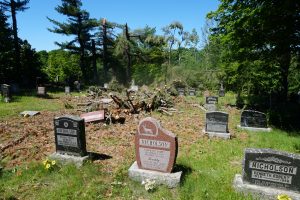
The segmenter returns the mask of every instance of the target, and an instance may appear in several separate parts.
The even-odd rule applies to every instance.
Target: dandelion
[[[48,170],[49,168],[50,170],[51,165],[50,164],[46,164],[45,168]]]
[[[46,165],[48,161],[48,159],[47,159],[43,161],[43,165]]]
[[[57,164],[56,163],[56,161],[54,160],[50,163],[53,165]]]
[[[277,196],[277,199],[280,200],[292,200],[288,195],[284,194],[281,194]]]
[[[145,190],[149,192],[154,190],[156,185],[155,180],[146,179],[145,181],[142,181],[142,185],[145,185]]]

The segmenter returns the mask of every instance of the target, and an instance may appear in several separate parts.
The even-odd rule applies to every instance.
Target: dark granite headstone
[[[72,155],[79,156],[84,156],[87,154],[86,150],[85,129],[84,120],[77,116],[64,116],[62,117],[58,117],[54,119],[54,128],[55,136],[56,152],[59,153]]]
[[[12,98],[11,93],[11,86],[6,84],[2,84],[1,87],[1,93],[3,101],[7,103],[11,101]]]
[[[185,89],[183,88],[177,88],[178,94],[178,95],[183,96],[185,95]]]
[[[140,121],[137,132],[135,137],[136,155],[137,164],[140,169],[143,169],[170,173],[172,170],[176,161],[178,144],[177,142],[177,138],[174,134],[169,131],[162,128],[157,120],[153,118],[149,117]]]
[[[267,119],[265,114],[261,112],[250,110],[244,110],[241,115],[241,127],[248,127],[263,128],[267,128]]]
[[[217,104],[218,102],[218,97],[214,96],[207,96],[206,99],[206,104]]]
[[[206,119],[205,132],[213,132],[226,133],[230,132],[228,130],[228,114],[224,112],[212,111],[214,112],[207,112],[206,115]]]
[[[268,149],[245,148],[245,153],[243,171],[243,181],[253,184],[266,187],[280,188],[300,192],[300,155]]]
[[[196,89],[194,88],[190,88],[189,91],[189,96],[195,96],[196,94]]]

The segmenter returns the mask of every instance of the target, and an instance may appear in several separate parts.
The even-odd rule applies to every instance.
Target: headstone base
[[[273,129],[269,128],[262,128],[250,127],[246,127],[239,125],[236,126],[239,128],[245,130],[254,131],[259,132],[260,131],[265,132],[269,132]]]
[[[208,132],[204,130],[206,129],[204,129],[201,131],[209,136],[209,138],[217,137],[225,139],[230,139],[230,133],[226,133],[214,132]]]
[[[89,161],[89,157],[88,155],[86,156],[81,157],[79,156],[75,156],[64,154],[58,153],[56,152],[52,154],[49,157],[49,158],[57,161],[63,164],[73,164],[78,167],[81,167],[88,159]]]
[[[128,171],[129,177],[133,180],[141,182],[146,180],[147,179],[153,180],[157,183],[155,184],[160,184],[168,186],[169,188],[173,188],[179,185],[182,173],[182,171],[173,173],[166,173],[154,171],[149,170],[139,169],[136,160],[129,169]]]
[[[282,189],[266,187],[250,184],[243,181],[242,176],[243,175],[237,174],[236,174],[233,182],[233,186],[236,191],[247,195],[252,195],[262,200],[272,200],[277,199],[277,196],[283,194],[284,194],[288,195],[291,199],[296,200],[300,200],[300,193],[289,191]]]

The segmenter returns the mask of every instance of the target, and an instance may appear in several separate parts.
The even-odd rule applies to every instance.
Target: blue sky
[[[207,13],[213,10],[216,10],[218,6],[218,0],[149,0],[145,1],[141,0],[105,0],[83,0],[83,9],[87,10],[90,14],[90,17],[98,19],[105,18],[110,21],[122,24],[128,23],[128,26],[132,29],[142,28],[147,25],[151,27],[156,27],[157,33],[161,35],[161,28],[169,24],[174,21],[178,21],[182,23],[186,31],[191,31],[194,27],[201,37],[201,29],[205,23],[205,17]],[[72,38],[49,32],[46,28],[51,28],[54,26],[47,20],[47,16],[58,21],[65,21],[66,18],[55,11],[55,7],[61,4],[61,0],[30,0],[29,6],[30,8],[24,12],[19,12],[17,16],[19,31],[19,37],[23,39],[27,39],[34,49],[38,50],[50,50],[59,48],[53,43],[56,41],[68,41]]]

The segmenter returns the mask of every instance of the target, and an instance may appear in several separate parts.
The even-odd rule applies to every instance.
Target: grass
[[[41,163],[33,162],[28,166],[22,166],[17,169],[4,169],[0,178],[0,199],[116,199],[216,199],[225,200],[254,199],[250,196],[244,196],[235,192],[232,186],[234,175],[242,173],[242,161],[245,148],[268,148],[295,153],[299,153],[300,149],[300,137],[296,134],[291,135],[290,133],[278,129],[274,129],[270,132],[250,132],[236,129],[235,125],[239,123],[239,112],[232,112],[230,115],[230,131],[234,133],[235,137],[230,140],[210,139],[206,137],[196,137],[187,145],[188,136],[184,135],[179,135],[179,152],[175,168],[184,172],[183,180],[181,182],[180,187],[173,189],[169,189],[163,186],[158,186],[154,192],[147,192],[141,184],[130,180],[127,175],[130,166],[134,160],[128,159],[121,165],[120,165],[115,173],[107,172],[103,170],[105,163],[88,163],[79,169],[71,165],[63,166],[51,172],[45,170]],[[30,109],[48,109],[59,110],[61,105],[51,99],[37,99],[34,97],[20,97],[17,102],[4,105],[0,103],[0,109],[7,109],[5,114],[1,113],[0,119],[23,110]],[[229,94],[219,101],[221,105],[234,103],[233,96]],[[181,105],[179,109],[183,109],[191,115],[201,111],[198,109],[190,108],[185,105]],[[116,143],[116,138],[109,138],[104,142],[112,144]],[[195,100],[199,102],[203,100],[192,96],[191,98],[187,98],[187,102]],[[153,113],[153,117],[159,117],[160,113]],[[168,117],[164,116],[160,119],[168,120]],[[132,148],[129,154],[135,151]],[[42,104],[37,102],[43,100]],[[222,110],[226,108],[221,107]]]

